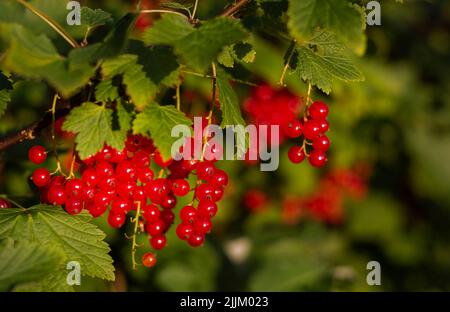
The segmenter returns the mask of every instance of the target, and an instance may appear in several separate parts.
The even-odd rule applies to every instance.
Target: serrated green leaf
[[[105,234],[94,225],[89,222],[92,218],[86,213],[76,216],[70,215],[58,207],[43,205],[37,205],[25,210],[21,209],[4,209],[0,210],[0,239],[11,238],[15,240],[34,242],[44,247],[50,247],[60,249],[64,257],[64,261],[79,261],[81,268],[81,274],[94,277],[110,280],[114,280],[114,268],[112,264],[112,259],[109,254],[110,249],[104,241]]]
[[[66,269],[65,265],[58,270],[54,269],[52,273],[47,275],[42,279],[38,281],[29,282],[20,284],[14,287],[12,291],[17,292],[73,292],[75,288],[67,283],[67,276],[68,272]]]
[[[112,147],[119,150],[123,150],[124,146],[124,139],[129,129],[124,122],[121,126],[119,130],[114,130],[112,122],[113,110],[90,102],[87,102],[80,106],[73,109],[67,117],[63,125],[63,129],[66,131],[77,133],[75,141],[76,143],[76,148],[81,158],[85,159],[95,154],[103,148],[104,144],[110,145]],[[121,110],[121,105],[118,105],[118,110]]]
[[[76,62],[76,64],[72,64],[71,53],[68,58],[59,55],[56,49],[50,40],[44,35],[36,36],[26,29],[18,25],[11,27],[10,38],[10,47],[5,56],[4,64],[7,69],[13,72],[28,78],[44,79],[65,97],[69,97],[89,82],[90,78],[95,74],[95,68],[88,63]]]
[[[162,3],[162,5],[163,7],[172,9],[177,10],[181,10],[186,12],[190,15],[189,16],[191,15],[191,11],[190,10],[193,6],[193,4],[192,3],[188,3],[184,4],[176,2],[168,2],[166,3]]]
[[[256,52],[252,45],[253,44],[251,44],[247,42],[243,42],[234,45],[235,57],[239,60],[245,63],[252,63],[255,61],[256,57]]]
[[[11,239],[6,239],[0,246],[0,291],[5,291],[15,285],[22,283],[41,280],[46,276],[51,274],[60,263],[64,255],[57,249],[51,246],[46,247],[34,242],[16,242]]]
[[[331,90],[333,79],[334,78],[349,82],[352,81],[361,81],[365,79],[362,74],[353,63],[351,59],[345,54],[344,48],[336,39],[332,33],[325,31],[316,31],[308,41],[306,45],[302,46],[297,49],[297,71],[302,79],[307,81],[316,86],[324,92],[328,94]]]
[[[144,41],[148,44],[155,44],[170,45],[174,47],[176,54],[180,56],[187,65],[193,68],[201,71],[208,67],[221,51],[226,46],[245,39],[247,33],[239,21],[221,17],[205,22],[199,28],[194,28],[187,19],[179,16],[167,14],[160,20],[155,23],[153,27],[146,31],[144,35]]]
[[[102,66],[102,74],[105,79],[111,79],[118,75],[123,75],[123,83],[126,87],[126,91],[134,105],[139,109],[143,108],[155,97],[157,90],[157,86],[147,77],[142,65],[138,64],[138,56],[129,54],[125,54],[116,58],[110,59],[104,62]]]
[[[110,14],[100,9],[96,9],[94,10],[90,8],[86,7],[82,7],[81,10],[81,24],[85,27],[89,29],[90,29],[103,25],[113,22]]]
[[[106,102],[114,101],[118,99],[119,97],[119,90],[117,86],[114,83],[113,79],[107,79],[102,81],[96,86],[95,93],[95,97],[97,101]]]
[[[241,125],[245,127],[246,125],[244,118],[243,118],[237,94],[233,89],[229,81],[229,78],[225,71],[219,68],[218,67],[217,74],[217,85],[219,96],[219,100],[220,106],[222,113],[222,118],[221,127],[225,128],[229,126],[234,126]],[[248,136],[243,143],[240,139],[237,143],[237,149],[238,155],[244,155],[248,146]]]
[[[359,54],[363,53],[365,49],[365,38],[364,31],[366,23],[364,10],[360,7],[352,4],[346,0],[289,0],[288,14],[289,18],[288,26],[292,35],[299,43],[303,43],[317,28],[326,28],[334,32],[349,47]]]
[[[229,68],[233,68],[234,66],[234,59],[233,52],[234,54],[233,47],[231,46],[226,46],[218,56],[217,59],[220,64],[224,66]]]
[[[171,151],[172,146],[179,138],[170,136],[173,127],[180,125],[192,126],[192,121],[186,117],[183,113],[179,111],[173,106],[161,106],[154,103],[147,106],[143,112],[139,113],[134,121],[133,128],[134,133],[138,134],[149,135],[160,152],[164,159],[168,159],[172,156]]]

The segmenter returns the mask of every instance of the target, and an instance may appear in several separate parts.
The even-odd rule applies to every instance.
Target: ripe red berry
[[[126,214],[124,213],[119,213],[121,212],[116,213],[112,211],[110,211],[110,212],[108,215],[108,223],[111,227],[115,228],[119,228],[123,226],[125,224],[126,218]]]
[[[191,247],[198,247],[202,245],[205,239],[205,238],[204,234],[195,233],[195,232],[191,234],[188,239],[188,242]]]
[[[10,207],[12,207],[9,201],[8,201],[4,199],[0,198],[0,209],[12,208]]]
[[[162,200],[161,205],[164,209],[172,209],[176,206],[177,200],[173,195],[168,195]]]
[[[314,120],[307,120],[309,121],[305,122],[303,129],[303,133],[306,139],[311,140],[315,139],[321,132],[320,124],[318,121]]]
[[[113,148],[110,147],[105,145],[103,149],[98,153],[95,156],[95,160],[99,162],[109,162],[112,160],[114,153],[114,152]]]
[[[142,258],[142,262],[144,266],[148,268],[153,267],[156,263],[156,256],[152,253],[145,253]]]
[[[153,204],[146,206],[143,210],[143,216],[146,221],[147,219],[147,222],[152,223],[158,221],[160,217],[160,212],[157,206]]]
[[[30,148],[30,150],[28,152],[28,157],[31,162],[38,165],[43,163],[46,159],[47,155],[45,148],[41,146],[37,145]]]
[[[284,126],[283,130],[286,135],[287,136],[291,138],[297,138],[301,136],[303,132],[303,126],[302,122],[296,119],[294,119]]]
[[[175,196],[183,197],[184,196],[188,194],[190,190],[190,186],[188,181],[184,179],[178,179],[174,181],[172,185],[172,190]]]
[[[96,172],[99,178],[104,179],[108,178],[112,176],[113,176],[114,172],[113,166],[109,163],[104,161],[105,162],[100,162],[96,164]]]
[[[83,188],[83,181],[79,179],[71,179],[67,181],[65,185],[65,189],[67,196],[72,197],[77,197],[77,198],[82,196]]]
[[[121,213],[125,214],[129,212],[131,209],[131,204],[129,201],[122,198],[118,198],[113,201],[111,207],[111,212],[115,213],[116,214]]]
[[[217,201],[214,199],[216,199],[214,194],[215,188],[211,184],[205,183],[197,186],[195,191],[196,197],[200,200],[206,200]]]
[[[288,153],[288,157],[291,162],[295,164],[301,163],[304,159],[305,158],[305,154],[303,150],[303,147],[299,146],[293,146],[289,149]]]
[[[162,249],[166,246],[167,240],[165,235],[157,235],[159,236],[155,236],[150,239],[150,243],[153,248],[153,249],[157,250],[161,250]]]
[[[187,240],[194,231],[193,226],[189,224],[185,223],[182,223],[178,225],[176,229],[176,233],[179,239],[183,240]]]
[[[165,225],[163,221],[162,220],[158,220],[156,221],[151,223],[147,223],[146,228],[147,233],[151,235],[152,236],[156,236],[162,234],[165,228]]]
[[[216,170],[216,169],[213,163],[208,161],[206,161],[204,162],[198,163],[196,166],[197,177],[202,180],[209,180],[214,174]]]
[[[34,184],[39,187],[43,187],[47,185],[50,181],[51,177],[49,172],[47,169],[43,168],[38,168],[33,172],[32,179]]]
[[[147,167],[148,168],[138,168],[137,171],[137,176],[140,182],[143,183],[147,183],[153,180],[154,176],[154,174],[153,170]]]
[[[119,180],[125,180],[123,181],[131,180],[136,178],[136,170],[133,164],[129,161],[125,160],[125,161],[120,162],[117,166],[115,171],[116,175]]]
[[[327,120],[323,119],[319,121],[320,128],[320,132],[323,134],[327,132],[329,129],[329,124]]]
[[[210,219],[209,218],[201,217],[203,218],[198,218],[194,223],[193,225],[195,232],[201,234],[205,234],[209,232],[212,228],[212,223]]]
[[[325,152],[329,150],[330,146],[330,142],[329,138],[325,135],[321,135],[314,139],[313,142],[313,148],[316,150]]]
[[[172,187],[170,183],[165,179],[157,179],[152,181],[151,181],[145,185],[145,190],[147,195],[151,200],[153,203],[157,204],[161,204],[165,197],[168,196],[170,191]]]
[[[327,116],[329,111],[328,106],[328,105],[320,101],[314,101],[316,102],[312,103],[308,110],[309,114],[312,119],[325,119]]]
[[[180,218],[183,222],[188,223],[192,223],[194,222],[196,218],[198,213],[196,209],[192,206],[186,206],[182,208],[180,212]]]
[[[94,198],[96,192],[94,187],[88,186],[84,186],[83,190],[82,191],[82,199],[86,201],[92,201]]]
[[[170,210],[163,210],[161,213],[160,219],[164,222],[165,226],[165,230],[168,230],[170,227],[174,222],[175,218],[175,214]]]
[[[219,186],[215,187],[214,186],[213,195],[213,201],[216,202],[220,201],[222,198],[224,194],[224,190],[223,187]]]
[[[308,158],[308,159],[310,163],[313,167],[323,167],[326,163],[328,159],[327,158],[326,153],[322,151],[315,150],[311,152]]]
[[[96,170],[92,168],[88,168],[83,172],[82,176],[82,180],[85,184],[89,186],[94,187],[99,184],[100,180],[98,177]]]
[[[48,191],[47,198],[48,196],[48,201],[53,205],[58,206],[62,205],[66,202],[67,198],[64,187],[55,185],[57,186],[51,186]]]
[[[225,186],[228,184],[228,179],[229,179],[227,174],[224,170],[218,169],[216,169],[214,175],[213,173],[212,177],[207,181],[213,185],[218,186],[224,187]]]
[[[116,190],[120,197],[125,198],[131,198],[133,197],[136,185],[135,183],[129,180],[125,181],[121,180],[117,185],[117,186]]]
[[[94,195],[94,202],[95,206],[102,207],[108,207],[111,202],[111,196],[105,192],[104,191],[100,191]]]
[[[143,151],[139,151],[135,153],[132,159],[132,163],[136,165],[137,168],[146,168],[150,166],[151,159],[149,154]]]
[[[80,213],[83,209],[83,201],[80,199],[73,198],[69,198],[65,203],[65,208],[66,212],[72,215],[76,215]]]
[[[214,217],[217,213],[218,209],[216,204],[214,202],[210,201],[206,200],[208,201],[200,201],[198,205],[198,213],[203,216],[206,217],[210,218]]]
[[[101,205],[97,205],[93,202],[88,202],[86,207],[91,215],[95,218],[96,218],[104,214],[106,211],[108,207],[109,206]]]

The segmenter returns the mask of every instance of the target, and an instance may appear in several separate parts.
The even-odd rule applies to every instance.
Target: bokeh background
[[[349,84],[336,83],[330,96],[314,92],[314,97],[329,102],[332,147],[328,165],[319,171],[306,164],[291,165],[287,158],[288,143],[282,145],[280,169],[271,173],[258,171],[260,167],[243,162],[221,162],[220,166],[230,173],[230,182],[212,231],[204,247],[193,250],[170,233],[168,247],[158,254],[158,264],[152,269],[131,270],[129,241],[124,238],[127,228],[120,232],[111,230],[102,219],[95,220],[107,234],[117,272],[117,281],[113,284],[84,278],[79,291],[155,291],[215,291],[219,290],[280,291],[359,291],[450,290],[450,132],[450,1],[405,1],[382,0],[382,26],[367,26],[367,53],[357,61],[366,78],[365,82]],[[0,137],[16,131],[39,118],[51,101],[52,93],[43,82],[25,82],[15,86],[13,102],[0,122]],[[17,145],[0,155],[0,194],[7,194],[25,205],[36,204],[38,199],[28,181],[34,167],[27,161],[27,150],[34,142]],[[282,71],[286,44],[272,37],[262,36],[255,40],[256,61],[245,69],[258,74],[247,79],[276,86]],[[207,102],[211,83],[205,79],[188,76],[183,89],[183,106],[186,112],[201,113]],[[134,7],[133,1],[81,1],[93,7],[101,7],[117,16]],[[370,286],[366,284],[367,263],[372,260],[379,261],[382,272],[382,286]],[[213,16],[222,11],[226,2],[222,1],[200,1],[199,18]],[[306,93],[306,85],[293,76],[287,76],[288,89],[299,97]],[[252,93],[252,86],[236,85],[243,104]],[[72,143],[70,137],[60,141],[61,152],[69,150]],[[149,8],[158,6],[160,1],[148,1]],[[36,142],[49,144],[45,136]],[[151,19],[139,21],[151,25]]]

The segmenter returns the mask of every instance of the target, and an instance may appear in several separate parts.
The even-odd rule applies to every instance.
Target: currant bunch
[[[166,234],[175,222],[176,216],[174,211],[179,197],[183,197],[193,193],[191,204],[184,207],[178,212],[181,222],[176,229],[177,236],[193,247],[201,246],[205,239],[205,235],[212,230],[212,218],[218,213],[217,202],[222,199],[225,187],[228,183],[228,176],[226,172],[215,167],[215,161],[179,160],[164,160],[149,138],[136,135],[129,135],[125,143],[125,149],[121,151],[106,146],[97,154],[84,160],[77,160],[80,170],[78,178],[73,175],[67,177],[57,174],[51,174],[46,168],[38,168],[33,172],[32,181],[40,192],[41,202],[62,207],[71,215],[76,215],[86,210],[95,218],[107,215],[107,221],[112,228],[120,228],[124,225],[130,212],[139,210],[139,228],[148,235],[150,246],[155,250],[163,250],[167,244]],[[43,146],[33,146],[29,152],[29,159],[36,164],[42,164],[48,156]],[[146,253],[142,259],[144,266],[152,266],[156,261],[152,253]],[[188,179],[191,174],[195,174],[197,178],[195,186],[191,187]],[[160,169],[157,177],[150,166],[153,161]]]
[[[304,117],[303,121],[296,119],[292,119],[283,130],[287,137],[295,139],[302,137],[302,144],[290,148],[288,152],[288,157],[292,163],[297,164],[303,162],[306,157],[308,158],[310,164],[314,167],[323,167],[326,163],[328,161],[326,152],[330,149],[330,140],[325,134],[329,129],[329,125],[327,118],[329,110],[328,105],[321,101],[314,101],[308,108]]]

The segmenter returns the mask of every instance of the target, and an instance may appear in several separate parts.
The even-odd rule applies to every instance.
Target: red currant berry
[[[215,173],[212,176],[212,177],[207,181],[213,185],[218,186],[223,186],[223,187],[227,185],[229,179],[227,174],[224,170],[216,169]]]
[[[153,249],[157,250],[161,250],[162,249],[166,246],[167,240],[165,235],[159,235],[154,237],[153,236],[150,240],[150,243]]]
[[[153,170],[147,167],[148,168],[138,168],[137,171],[137,176],[140,182],[143,183],[147,183],[153,180],[154,176],[154,174]]]
[[[142,258],[142,262],[144,266],[148,268],[153,267],[156,263],[156,256],[152,253],[145,253]]]
[[[114,153],[113,149],[110,147],[105,145],[103,149],[98,153],[95,156],[95,160],[99,162],[109,162],[112,160]]]
[[[291,138],[297,138],[301,136],[303,132],[303,126],[302,122],[296,119],[295,119],[291,121],[283,128],[285,135]]]
[[[95,206],[102,207],[107,207],[110,205],[111,201],[111,196],[105,192],[104,191],[100,191],[94,195],[94,202]]]
[[[175,196],[183,197],[184,196],[188,194],[190,190],[190,186],[188,181],[183,179],[178,179],[174,181],[172,185],[172,190]]]
[[[88,168],[83,172],[82,177],[82,181],[88,186],[94,187],[98,185],[101,179],[98,176],[96,170],[95,170],[92,168]]]
[[[189,245],[192,247],[198,247],[202,245],[205,239],[205,236],[202,234],[197,233],[193,233],[189,236],[188,241]]]
[[[127,200],[119,198],[112,202],[111,208],[111,212],[117,214],[121,213],[124,214],[128,213],[131,209],[131,203]]]
[[[116,168],[116,174],[118,179],[121,180],[131,180],[136,178],[136,171],[134,166],[131,162],[126,160],[118,164]]]
[[[179,239],[183,240],[187,240],[194,231],[193,226],[189,224],[183,223],[182,223],[178,225],[176,229],[176,233]]]
[[[164,222],[165,226],[166,226],[165,229],[166,230],[173,224],[175,219],[175,215],[172,211],[168,210],[163,210],[161,213],[160,219]]]
[[[48,191],[48,194],[47,194],[49,202],[53,205],[58,206],[62,205],[66,202],[67,198],[64,188],[65,187],[59,186],[51,186]]]
[[[221,200],[224,194],[224,192],[223,187],[214,187],[213,196],[213,201],[216,202],[217,202]]]
[[[161,204],[165,197],[168,196],[171,189],[171,184],[165,179],[157,179],[150,182],[145,185],[145,190],[147,195],[151,200],[153,203],[157,204]]]
[[[327,120],[323,119],[324,120],[319,120],[320,130],[320,131],[322,134],[326,133],[329,129],[329,124]]]
[[[196,233],[203,234],[209,233],[212,228],[212,223],[210,219],[208,218],[202,217],[204,218],[199,218],[194,222],[193,226]]]
[[[316,150],[325,152],[329,150],[330,146],[330,141],[328,137],[324,135],[320,135],[315,139],[313,141],[313,148]]]
[[[92,201],[94,198],[96,192],[94,187],[88,186],[84,186],[83,190],[82,191],[82,199],[85,201]]]
[[[198,160],[191,159],[193,160],[183,160],[182,163],[182,168],[187,171],[190,172],[196,169],[196,165],[198,164]]]
[[[327,116],[329,111],[328,106],[328,105],[320,101],[314,101],[316,102],[312,103],[308,110],[309,114],[310,115],[312,119],[325,119]]]
[[[199,214],[205,217],[211,218],[215,216],[217,214],[218,208],[216,204],[214,202],[210,201],[200,201],[198,205],[198,210]]]
[[[322,167],[326,164],[327,160],[328,160],[325,152],[317,150],[315,150],[311,152],[308,159],[310,163],[313,167]]]
[[[47,155],[45,148],[41,146],[37,145],[38,146],[33,146],[28,152],[28,157],[31,162],[38,165],[43,163],[46,159]]]
[[[133,197],[136,185],[136,184],[131,181],[127,180],[129,181],[122,181],[118,183],[117,188],[116,190],[120,197],[127,198],[131,198]]]
[[[100,162],[96,164],[96,172],[99,178],[104,179],[108,178],[112,176],[113,176],[114,172],[113,166],[110,163],[106,162]]]
[[[214,174],[216,170],[216,169],[213,163],[211,162],[206,161],[204,162],[198,163],[196,167],[197,175],[198,178],[202,180],[209,180]]]
[[[83,201],[79,199],[71,198],[69,198],[65,203],[65,208],[66,212],[72,215],[76,215],[80,213],[83,209]]]
[[[163,168],[165,168],[172,164],[173,160],[172,158],[167,159],[169,160],[164,160],[162,157],[162,156],[159,151],[158,151],[154,153],[154,160],[157,165]]]
[[[177,202],[176,198],[172,195],[169,195],[165,197],[161,203],[161,206],[165,209],[171,209],[175,208]]]
[[[83,192],[83,186],[84,188],[83,181],[79,179],[71,179],[67,181],[65,185],[65,189],[67,196],[72,197],[81,197]]]
[[[132,163],[136,165],[136,167],[141,168],[146,168],[150,166],[150,164],[151,160],[150,155],[143,151],[139,151],[137,152],[136,152],[132,159]]]
[[[193,223],[197,217],[198,213],[197,209],[196,209],[192,206],[186,206],[182,208],[180,212],[180,219],[185,223]]]
[[[124,213],[116,213],[112,211],[110,211],[109,215],[108,213],[108,218],[107,220],[109,225],[114,228],[118,228],[117,229],[121,227],[125,224],[126,218],[126,214]]]
[[[315,139],[321,132],[320,124],[318,121],[314,120],[307,120],[309,121],[305,122],[303,129],[303,133],[306,139],[311,140]]]
[[[10,207],[12,207],[9,201],[8,201],[4,199],[0,198],[0,209],[12,208]]]
[[[51,177],[49,172],[47,169],[43,168],[38,168],[33,172],[32,179],[34,184],[39,187],[43,187],[47,185],[50,181]]]
[[[196,196],[196,198],[200,200],[207,200],[216,201],[214,193],[215,189],[212,185],[205,183],[206,184],[201,184],[196,187],[196,192],[195,190]]]
[[[164,232],[165,226],[164,222],[162,220],[158,220],[156,221],[151,223],[147,223],[146,228],[147,233],[151,235],[152,236],[156,236],[161,234]]]
[[[288,153],[288,157],[291,162],[295,164],[301,163],[304,159],[305,158],[305,154],[303,150],[303,147],[297,146],[293,146],[289,149]]]
[[[65,177],[61,176],[54,176],[50,181],[49,185],[52,186],[64,186],[66,182],[66,181]]]
[[[139,202],[142,204],[140,205],[146,204],[147,200],[147,197],[143,186],[136,186],[132,197],[133,198],[133,202]]]
[[[153,204],[146,206],[143,211],[143,216],[146,221],[150,223],[152,223],[158,221],[160,217],[160,212],[157,206]]]

